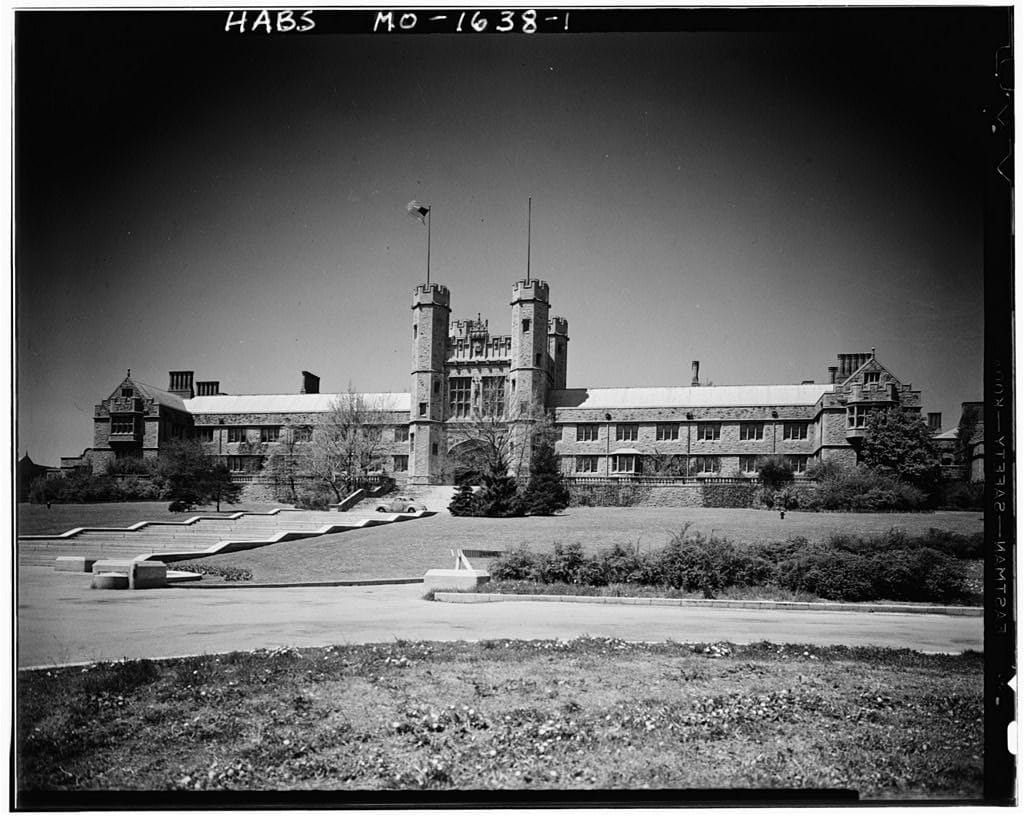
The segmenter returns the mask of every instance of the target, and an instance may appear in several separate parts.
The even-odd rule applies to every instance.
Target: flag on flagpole
[[[407,205],[407,211],[409,215],[420,220],[421,223],[425,223],[425,219],[430,211],[430,206],[421,203],[415,200],[411,200]]]

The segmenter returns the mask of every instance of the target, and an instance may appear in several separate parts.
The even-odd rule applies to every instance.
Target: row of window
[[[782,422],[782,440],[804,440],[808,438],[809,422]],[[697,441],[716,441],[720,439],[722,423],[718,422],[696,423],[695,433]],[[739,427],[739,437],[741,441],[764,439],[764,422],[740,422]],[[674,441],[680,438],[680,423],[657,423],[655,427],[655,437],[657,441]],[[617,423],[615,427],[615,441],[634,441],[638,439],[640,423]],[[576,440],[580,442],[598,441],[600,423],[582,423],[576,425]]]
[[[723,457],[712,455],[691,456],[688,469],[684,461],[673,462],[670,470],[672,475],[688,475],[720,474]],[[610,457],[609,468],[610,473],[621,473],[640,474],[644,472],[645,456],[634,454],[617,454]],[[575,457],[575,472],[581,474],[598,474],[604,472],[598,455],[582,455]],[[757,473],[762,456],[739,456],[739,470],[744,473],[751,474]],[[808,455],[787,455],[786,457],[795,473],[805,473],[809,459]],[[658,468],[653,466],[647,469],[656,472],[663,472]],[[676,459],[685,459],[685,457],[672,457]]]

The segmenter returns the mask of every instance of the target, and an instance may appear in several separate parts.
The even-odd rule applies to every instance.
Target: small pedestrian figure
[[[780,509],[780,519],[784,520],[786,511],[785,508],[781,508],[783,509]]]
[[[49,500],[47,500],[46,505],[48,510],[51,509],[51,501]]]

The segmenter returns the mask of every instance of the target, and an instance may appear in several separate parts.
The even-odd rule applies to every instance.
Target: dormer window
[[[872,385],[880,383],[880,372],[875,372],[866,372],[864,375],[864,385]]]
[[[130,398],[134,397],[134,390],[130,387],[123,387],[121,390],[121,398]]]

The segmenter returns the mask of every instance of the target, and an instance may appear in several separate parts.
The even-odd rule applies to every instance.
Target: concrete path
[[[766,640],[789,643],[872,645],[936,652],[982,650],[984,619],[908,614],[734,610],[526,602],[463,605],[422,601],[420,585],[364,587],[197,590],[173,588],[132,592],[91,590],[86,574],[58,573],[46,568],[27,567],[20,569],[18,587],[18,666],[25,667],[84,661],[170,656],[282,647],[415,640],[479,640],[491,638],[564,639],[585,635],[615,637],[630,640],[728,641],[744,643]]]

